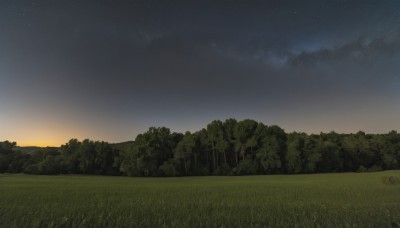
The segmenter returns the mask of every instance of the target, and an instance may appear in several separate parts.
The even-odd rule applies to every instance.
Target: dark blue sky
[[[159,0],[133,1],[19,1],[2,0],[0,5],[0,139],[16,140],[21,145],[60,145],[73,137],[79,139],[88,138],[113,142],[130,140],[151,126],[165,126],[179,132],[199,130],[214,119],[234,118],[238,119],[251,118],[269,124],[278,124],[287,131],[302,131],[315,134],[321,131],[354,132],[361,130],[373,133],[381,133],[400,129],[400,1],[330,1],[256,1],[246,0],[181,1]]]

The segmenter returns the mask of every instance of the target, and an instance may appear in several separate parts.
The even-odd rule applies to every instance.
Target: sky
[[[268,125],[277,124],[288,132],[297,131],[309,133],[331,132],[349,133],[361,130],[370,133],[383,133],[400,129],[400,0],[320,0],[310,1],[196,0],[190,1],[163,0],[105,1],[97,0],[45,1],[1,0],[0,5],[0,141],[7,140],[16,141],[18,145],[59,146],[72,138],[102,140],[114,143],[131,140],[152,126],[165,126],[176,132],[198,131],[213,120],[232,118],[239,120],[250,118]]]

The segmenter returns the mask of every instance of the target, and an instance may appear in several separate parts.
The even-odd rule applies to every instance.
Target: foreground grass
[[[393,176],[400,177],[400,171],[385,171],[387,172],[367,173],[326,174],[286,176],[284,175],[264,176],[226,177],[151,178],[138,178],[91,176],[48,176],[0,175],[0,227],[170,227],[294,227],[398,227],[400,223],[400,185],[390,185],[382,183],[381,176]]]

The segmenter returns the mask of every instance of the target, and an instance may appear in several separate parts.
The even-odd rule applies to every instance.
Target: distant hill
[[[114,143],[110,144],[112,148],[117,149],[121,151],[126,151],[133,145],[134,141],[125,141],[127,142]]]
[[[40,149],[45,148],[53,149],[57,149],[60,147],[45,147],[29,146],[20,147],[22,146],[17,146],[13,149],[16,150],[20,151],[24,153],[30,154]]]
[[[29,146],[16,146],[14,149],[14,150],[24,152],[22,153],[30,154],[40,149],[46,148],[51,149],[57,149],[60,147],[47,147]],[[133,145],[134,141],[125,141],[127,142],[114,143],[110,143],[111,147],[115,149],[117,149],[121,151],[126,151]]]

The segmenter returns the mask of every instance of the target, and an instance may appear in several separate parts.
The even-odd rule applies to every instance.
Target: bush
[[[236,168],[232,169],[232,175],[253,175],[257,174],[257,171],[256,166],[252,160],[250,159],[245,159],[241,161],[240,161]]]
[[[175,160],[171,159],[169,161],[165,161],[159,168],[160,172],[161,170],[163,174],[168,177],[172,177],[179,176],[179,173],[176,168],[177,165]]]
[[[230,174],[232,169],[231,168],[230,166],[226,164],[221,164],[223,165],[219,166],[214,170],[213,175],[220,176],[225,176]]]
[[[361,165],[357,171],[358,172],[367,172],[368,170],[366,167],[362,166]]]
[[[390,176],[384,176],[381,178],[383,183],[387,185],[395,185],[400,184],[400,179],[398,177]]]
[[[198,167],[194,170],[193,174],[196,176],[208,176],[209,174],[209,168],[205,165],[198,165]]]
[[[25,168],[23,172],[27,174],[40,174],[39,169],[37,164],[33,164],[29,165]]]
[[[368,169],[368,172],[375,172],[382,171],[382,168],[380,166],[374,165]]]

